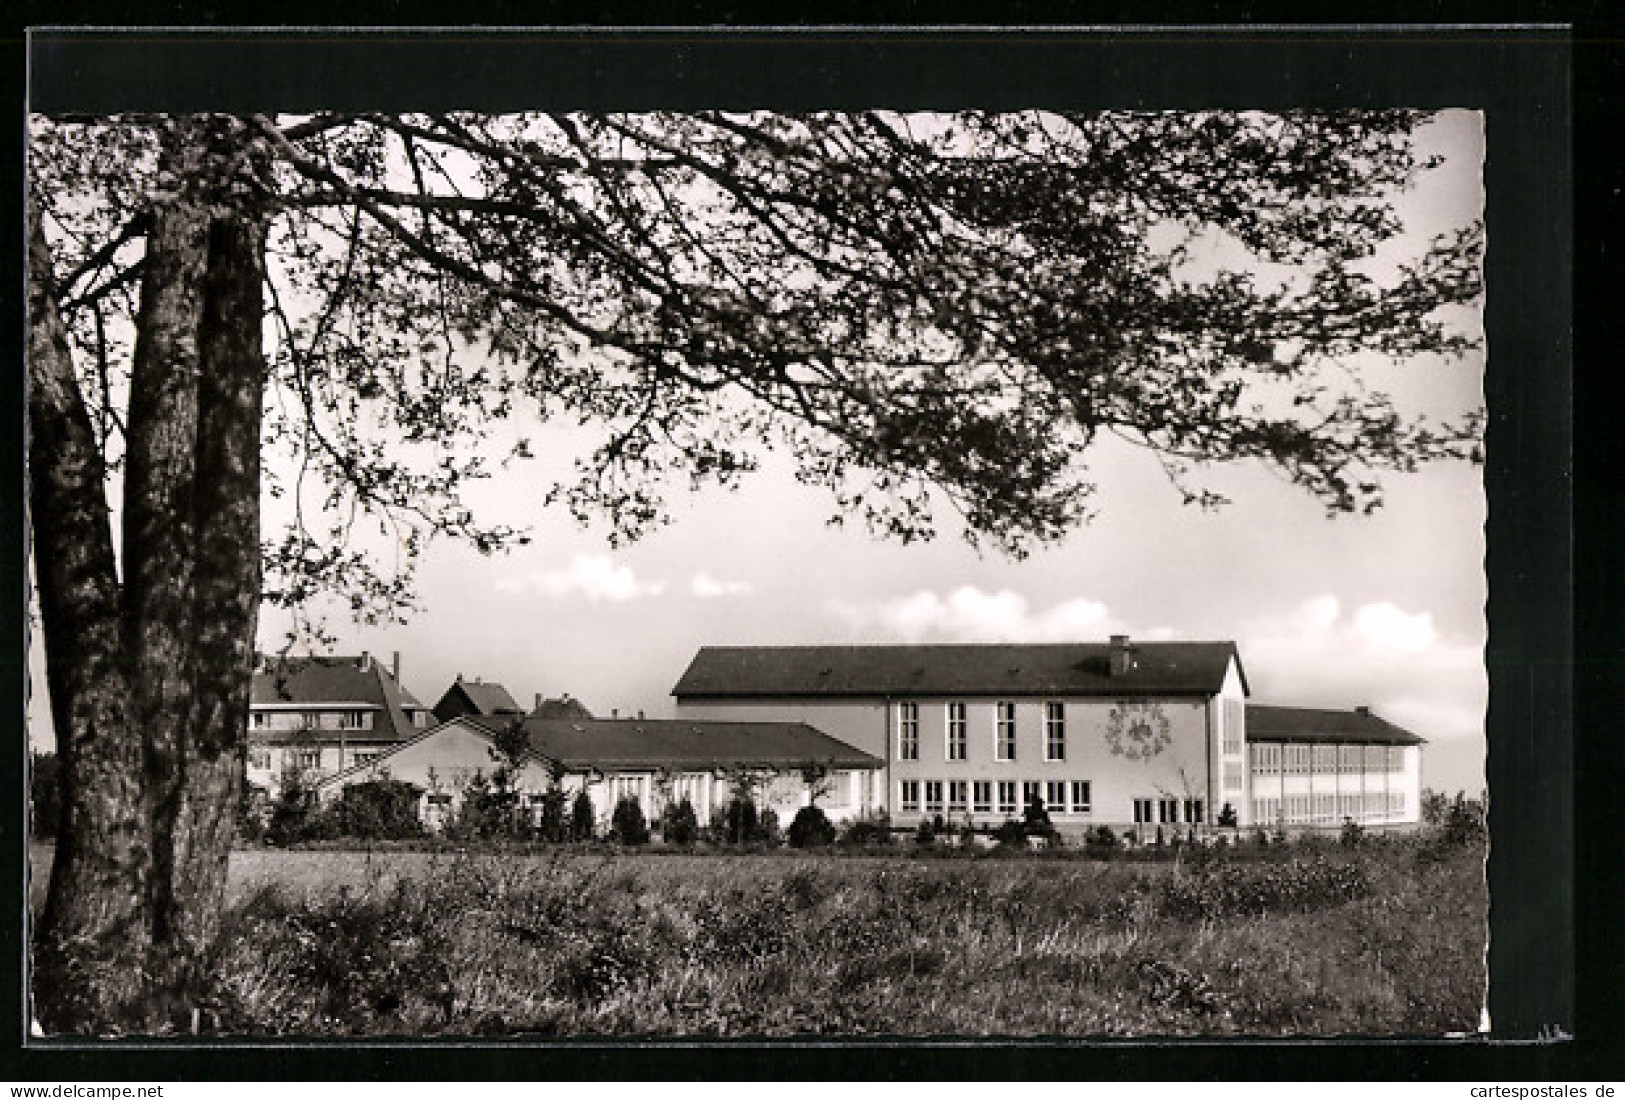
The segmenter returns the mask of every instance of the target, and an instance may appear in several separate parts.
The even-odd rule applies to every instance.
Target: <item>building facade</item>
[[[1349,821],[1372,826],[1414,825],[1420,820],[1421,750],[1424,739],[1373,714],[1366,706],[1346,711],[1250,704],[1247,714],[1249,736],[1248,817],[1256,825],[1282,829],[1329,828]]]
[[[538,808],[542,795],[556,783],[571,798],[585,789],[600,827],[605,827],[621,798],[635,799],[649,821],[657,821],[667,806],[687,799],[702,824],[744,785],[760,808],[772,808],[786,826],[796,811],[814,801],[835,821],[875,812],[883,806],[884,792],[875,777],[884,769],[881,760],[799,722],[735,722],[681,720],[547,719],[531,716],[523,720],[529,748],[514,785],[527,805]],[[493,735],[508,716],[463,716],[443,724],[325,782],[319,790],[323,799],[337,796],[344,786],[384,779],[406,782],[419,789],[421,817],[434,828],[457,812],[463,793],[476,776],[489,777],[501,763]]]
[[[432,725],[432,713],[399,683],[400,658],[398,652],[389,668],[365,652],[359,656],[287,658],[268,662],[253,675],[249,722],[246,779],[250,786],[273,798],[292,774],[309,784],[374,759]]]
[[[1077,833],[1102,825],[1142,835],[1200,830],[1234,814],[1240,823],[1248,816],[1247,684],[1238,653],[1232,642],[1133,642],[1124,635],[1102,644],[753,647],[701,649],[673,691],[680,718],[802,721],[885,760],[885,805],[895,824],[907,826],[940,816],[947,822],[991,825],[1016,816],[1036,797],[1061,831]]]

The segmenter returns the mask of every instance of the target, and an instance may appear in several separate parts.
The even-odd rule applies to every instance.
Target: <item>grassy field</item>
[[[936,859],[766,855],[679,855],[568,848],[532,855],[249,851],[236,854],[215,1010],[224,1031],[264,1035],[435,1034],[778,1036],[826,1034],[1055,1036],[1437,1034],[1475,1029],[1484,991],[1485,895],[1481,850],[1402,840],[1370,847],[1272,850],[1267,859],[1148,864],[1024,858]]]

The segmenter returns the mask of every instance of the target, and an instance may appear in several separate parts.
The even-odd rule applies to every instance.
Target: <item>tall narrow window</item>
[[[1064,761],[1066,757],[1065,730],[1065,703],[1051,702],[1045,704],[1046,744],[1046,761]]]
[[[1153,822],[1153,801],[1148,798],[1135,798],[1134,803],[1134,820],[1136,824],[1149,824]]]
[[[925,781],[925,811],[931,813],[941,813],[943,809],[943,781]]]
[[[967,757],[967,719],[966,704],[962,702],[950,702],[947,707],[947,759],[954,761],[964,761]]]
[[[948,782],[948,807],[951,812],[964,813],[968,807],[968,781],[958,780]]]
[[[1036,801],[1042,802],[1040,781],[1025,781],[1022,785],[1022,804],[1024,808]]]
[[[919,760],[919,710],[917,702],[902,702],[898,708],[898,757],[903,760]]]
[[[1012,702],[998,702],[995,706],[996,721],[995,738],[995,756],[998,761],[1014,761],[1016,757],[1016,705]]]

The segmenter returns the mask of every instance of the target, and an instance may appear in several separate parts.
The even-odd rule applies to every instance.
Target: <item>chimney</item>
[[[1356,713],[1365,717],[1371,717],[1371,708],[1367,705],[1360,705],[1355,708]]]
[[[371,661],[369,651],[363,650],[360,655],[358,662],[358,667],[368,670],[371,666]]]
[[[397,683],[400,683],[401,665],[401,655],[400,651],[393,651],[392,660],[392,676]]]
[[[640,708],[637,712],[637,718],[641,721],[645,719],[645,714],[644,710]]]
[[[543,694],[537,691],[534,695],[534,703],[533,710],[538,712],[541,708],[543,699]]]
[[[617,708],[612,708],[612,714],[611,716],[612,720],[618,720],[619,713]]]
[[[1110,675],[1119,676],[1127,674],[1133,667],[1132,650],[1129,645],[1129,636],[1125,634],[1112,634],[1110,638]]]

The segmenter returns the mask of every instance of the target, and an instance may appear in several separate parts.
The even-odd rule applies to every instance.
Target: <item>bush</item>
[[[539,839],[552,843],[558,843],[570,840],[570,822],[566,812],[566,794],[561,788],[553,787],[542,793],[540,801],[540,809],[536,825],[536,833]]]
[[[687,847],[696,843],[700,835],[700,831],[697,816],[689,800],[684,799],[680,802],[667,805],[661,817],[661,829],[663,840],[668,844]]]
[[[930,820],[922,819],[918,824],[915,834],[915,843],[921,847],[929,847],[935,843],[935,830]]]
[[[1468,800],[1462,792],[1458,792],[1444,817],[1444,839],[1446,843],[1463,845],[1482,842],[1486,832],[1483,805],[1478,800]]]
[[[324,816],[332,818],[328,831],[336,835],[368,840],[411,839],[424,833],[417,811],[422,789],[404,781],[378,780],[345,787],[338,801],[324,811]]]
[[[321,830],[317,812],[314,791],[306,785],[301,777],[295,773],[289,773],[284,779],[276,798],[272,801],[264,838],[271,844],[283,847],[320,837]]]
[[[842,846],[855,847],[880,846],[890,845],[893,839],[888,815],[883,812],[872,816],[867,815],[853,819],[847,823],[839,838],[839,842]]]
[[[1089,831],[1085,837],[1085,845],[1087,849],[1096,850],[1116,850],[1120,845],[1120,838],[1109,826],[1101,825]]]
[[[1340,841],[1344,846],[1353,847],[1359,846],[1364,839],[1365,831],[1362,826],[1351,818],[1345,818],[1340,833]]]
[[[589,841],[595,838],[596,830],[595,816],[591,800],[585,789],[581,789],[573,801],[570,823],[570,838],[575,841]]]
[[[713,814],[712,832],[715,842],[736,845],[741,845],[760,842],[764,838],[761,817],[753,800],[747,797],[735,797]]]
[[[613,812],[610,827],[610,836],[616,842],[625,846],[639,846],[647,844],[651,838],[645,815],[638,800],[630,797],[625,797],[617,802]]]
[[[1057,834],[1043,801],[1035,793],[1027,802],[1024,810],[1022,826],[1026,837],[1052,838]]]
[[[775,811],[770,808],[764,808],[759,815],[756,842],[775,848],[783,842],[783,838],[778,817]]]
[[[788,839],[790,846],[797,848],[822,847],[835,843],[836,831],[823,810],[816,806],[810,805],[799,809],[789,828]]]
[[[1026,832],[1021,822],[1007,818],[994,830],[993,835],[997,843],[1005,848],[1025,848]]]
[[[1238,815],[1234,806],[1227,801],[1221,808],[1216,821],[1217,825],[1222,828],[1238,828]]]

